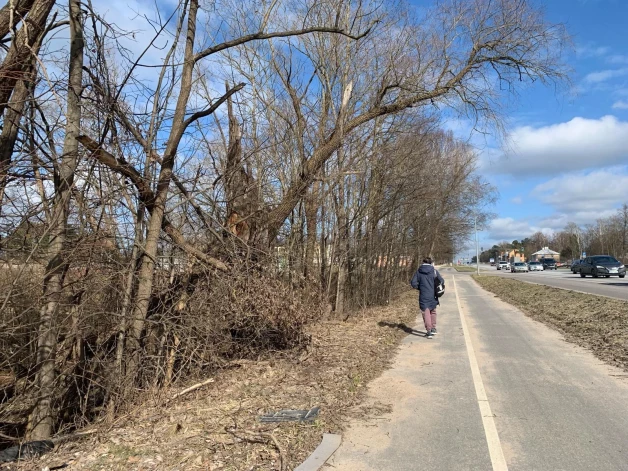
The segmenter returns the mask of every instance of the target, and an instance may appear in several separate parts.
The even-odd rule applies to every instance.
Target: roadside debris
[[[310,421],[315,420],[318,415],[320,408],[318,407],[314,407],[308,410],[294,410],[286,409],[273,413],[263,415],[259,417],[260,422],[271,422]]]

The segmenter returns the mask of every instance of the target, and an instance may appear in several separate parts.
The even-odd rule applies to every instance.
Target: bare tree
[[[81,8],[78,0],[69,0],[70,20],[70,46],[65,134],[62,154],[55,179],[55,197],[52,203],[51,219],[48,224],[51,239],[43,290],[44,302],[41,311],[38,331],[37,350],[38,373],[36,379],[39,391],[39,396],[29,421],[30,437],[37,440],[49,438],[53,430],[54,420],[52,405],[56,377],[55,372],[55,361],[57,334],[54,322],[63,291],[64,278],[68,268],[68,263],[65,253],[70,201],[74,182],[74,177],[78,162],[78,137],[81,125],[81,103],[83,68],[83,54],[84,44]]]

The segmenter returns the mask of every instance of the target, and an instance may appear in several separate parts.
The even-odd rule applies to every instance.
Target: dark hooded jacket
[[[435,279],[437,278],[444,286],[444,279],[432,265],[428,264],[422,264],[414,275],[411,281],[411,286],[420,291],[419,296],[419,305],[421,310],[430,309],[435,309],[439,303],[438,299],[435,295]]]

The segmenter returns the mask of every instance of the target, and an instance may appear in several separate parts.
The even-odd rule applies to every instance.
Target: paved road
[[[440,307],[439,332],[432,341],[420,336],[422,321],[415,328],[417,335],[410,335],[404,340],[392,368],[368,386],[370,405],[389,405],[392,412],[367,419],[355,419],[343,437],[343,443],[326,468],[346,471],[455,470],[587,471],[628,470],[628,374],[602,364],[588,352],[564,341],[558,333],[528,318],[518,310],[481,290],[467,274],[453,274],[446,269],[447,292]]]
[[[481,267],[481,273],[507,277],[511,277],[528,282],[532,282],[554,287],[578,291],[620,299],[624,300],[628,300],[628,278],[621,279],[616,276],[608,278],[594,278],[590,277],[582,278],[578,275],[574,275],[571,271],[563,269],[539,272],[521,273],[514,273],[501,271],[489,266]]]

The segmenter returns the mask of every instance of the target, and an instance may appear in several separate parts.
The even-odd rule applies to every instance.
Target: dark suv
[[[556,262],[557,261],[552,258],[547,258],[543,259],[540,259],[539,262],[541,262],[544,268],[544,270],[555,270],[557,269]]]
[[[619,276],[619,278],[624,278],[626,274],[626,269],[624,265],[614,257],[606,255],[597,255],[595,256],[587,257],[580,265],[580,276],[584,278],[586,275],[590,275],[595,278],[602,276],[608,277],[613,276]]]

